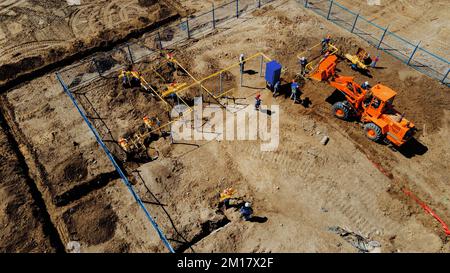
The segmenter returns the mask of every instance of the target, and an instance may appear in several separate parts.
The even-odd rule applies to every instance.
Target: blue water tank
[[[266,64],[266,69],[265,78],[267,82],[268,83],[272,86],[278,81],[280,80],[281,75],[282,65],[275,61],[271,61]]]

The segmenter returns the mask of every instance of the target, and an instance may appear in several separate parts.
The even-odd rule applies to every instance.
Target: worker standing
[[[275,83],[273,91],[273,97],[275,97],[277,93],[278,95],[279,93],[280,86],[280,82],[279,80]]]
[[[261,95],[262,94],[258,93],[255,98],[255,110],[259,111],[258,110],[260,109],[261,101],[262,101],[261,99]]]
[[[240,209],[241,216],[242,216],[245,221],[247,221],[251,220],[253,213],[253,209],[251,208],[251,204],[248,202],[246,202]]]
[[[368,81],[365,81],[361,86],[362,88],[367,90],[370,89],[370,85]]]
[[[243,74],[244,72],[245,59],[245,55],[243,53],[239,55],[241,56],[239,58],[240,68],[240,73]]]
[[[321,54],[323,54],[328,48],[328,46],[331,41],[331,35],[328,35],[324,38],[323,38],[321,42],[322,48]]]
[[[130,84],[130,83],[127,72],[128,71],[122,70],[119,75],[119,77],[118,77],[124,87],[128,87]]]
[[[300,59],[301,75],[303,75],[304,76],[306,72],[307,59],[305,57],[301,57]]]
[[[380,55],[376,56],[374,60],[372,61],[371,66],[373,68],[375,68],[377,64],[377,63],[379,60],[379,56]]]
[[[291,85],[291,94],[290,99],[293,99],[295,104],[296,101],[297,103],[297,96],[298,88],[298,84],[293,78]]]

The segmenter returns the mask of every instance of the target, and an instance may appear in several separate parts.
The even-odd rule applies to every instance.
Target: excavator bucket
[[[337,57],[334,55],[330,55],[330,56],[323,58],[319,63],[318,67],[311,73],[309,77],[312,79],[319,81],[325,81],[335,74],[335,72]]]

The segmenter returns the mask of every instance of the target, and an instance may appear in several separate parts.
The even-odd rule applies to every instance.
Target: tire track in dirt
[[[72,31],[76,37],[91,36],[96,33],[98,33],[100,29],[113,29],[119,25],[130,20],[130,14],[135,14],[131,11],[139,11],[139,7],[135,3],[131,2],[123,3],[122,1],[112,0],[105,6],[98,6],[91,4],[84,6],[75,12],[74,12],[69,21],[69,24],[72,29]]]
[[[37,56],[39,55],[44,56],[48,53],[48,49],[66,42],[61,40],[44,40],[42,41],[35,41],[29,42],[14,46],[6,48],[0,51],[0,59],[11,60],[8,62],[14,62],[24,58],[24,56]],[[43,54],[37,54],[39,53],[45,53]]]
[[[6,13],[7,12],[12,8],[18,6],[27,0],[11,0],[9,1],[7,0],[0,3],[0,14]]]
[[[403,226],[387,217],[380,217],[372,212],[365,211],[364,214],[360,212],[351,205],[345,197],[346,192],[337,192],[335,186],[330,183],[322,183],[318,185],[314,183],[308,183],[306,188],[311,192],[309,193],[319,199],[325,200],[330,203],[332,207],[338,208],[341,213],[349,219],[352,224],[354,229],[358,230],[366,234],[370,234],[379,231],[381,235],[387,233],[396,234]],[[295,152],[288,150],[280,150],[276,153],[270,152],[261,152],[256,145],[249,145],[245,147],[243,152],[255,159],[263,161],[287,170],[289,176],[295,176],[310,181],[314,181],[319,178],[319,174],[312,173],[310,170],[324,163],[327,158],[319,151],[310,150],[299,152]],[[343,187],[353,189],[352,192],[358,197],[357,201],[367,208],[377,208],[379,203],[373,192],[385,192],[386,190],[382,184],[373,183],[369,185],[363,184],[361,180],[356,183],[352,180],[339,181]],[[300,174],[297,170],[301,170]]]
[[[348,129],[336,123],[326,123],[330,126],[338,133],[352,142],[359,151],[363,153],[368,160],[383,174],[401,189],[399,193],[401,197],[400,200],[404,205],[411,200],[409,198],[403,195],[403,189],[411,188],[410,181],[406,181],[401,178],[394,178],[393,174],[388,170],[386,170],[376,157],[379,156],[376,151],[372,149],[372,146],[364,146],[353,136],[351,134],[355,128],[351,125]],[[413,187],[416,194],[418,193],[422,200],[429,204],[433,204],[435,210],[440,207],[432,200],[436,200],[422,190],[419,185]],[[315,108],[313,113],[321,120],[328,120],[331,114],[329,109],[324,105],[322,104]],[[434,225],[433,220],[422,219],[421,221],[424,226],[429,228]],[[392,226],[394,231],[398,232],[403,226],[396,226],[392,220],[386,224]],[[388,157],[383,157],[383,160],[387,160],[388,163],[394,163],[395,159]],[[379,185],[376,183],[371,183],[370,186]]]

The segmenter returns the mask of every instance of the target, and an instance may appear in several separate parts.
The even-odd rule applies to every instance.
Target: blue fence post
[[[159,44],[159,49],[163,49],[161,37],[159,30],[157,33]]]
[[[236,18],[240,17],[239,16],[239,0],[236,0]]]
[[[212,13],[213,21],[212,19],[213,29],[217,28],[216,27],[215,20],[215,10],[214,3],[212,3]]]
[[[441,82],[444,84],[445,84],[445,81],[448,76],[450,73],[450,68],[445,75]]]
[[[303,1],[305,2],[304,5],[305,8],[308,8],[308,0]]]
[[[417,50],[418,49],[421,42],[420,40],[419,42],[416,46],[409,58],[407,64],[410,65],[410,63],[412,60]]]
[[[261,8],[261,0],[258,0],[258,8]]]
[[[382,41],[383,41],[389,27],[389,24],[384,31],[382,35],[378,45],[377,48],[378,49],[380,49],[380,47],[382,43]]]
[[[186,20],[186,24],[188,39],[190,39],[191,38],[190,33],[189,23],[189,19],[187,16]]]
[[[327,20],[331,19],[330,18],[330,16],[333,4],[333,0],[331,0],[330,3],[329,10],[327,16]]]
[[[360,14],[359,13],[357,14],[352,26],[351,33],[353,33],[357,23],[358,17],[359,19]]]
[[[76,101],[71,92],[57,71],[56,77],[62,87],[64,92],[68,95],[70,99],[89,128],[94,135],[98,143],[104,151],[107,156],[113,165],[120,176],[122,180],[129,190],[133,196],[135,200],[144,212],[147,218],[157,232],[161,240],[171,253],[175,253],[174,249],[170,244],[167,238],[157,224],[146,208],[141,199],[136,193],[128,179],[120,167],[115,160],[114,157],[104,143],[101,138],[97,131],[92,125],[87,117],[81,108]]]

